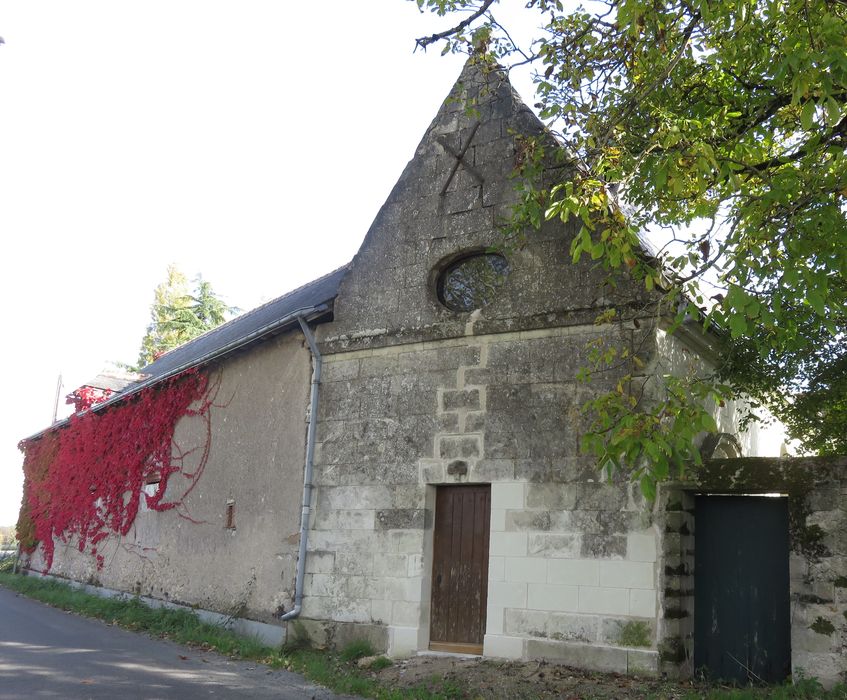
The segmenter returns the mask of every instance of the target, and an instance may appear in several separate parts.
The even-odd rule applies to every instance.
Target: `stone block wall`
[[[581,667],[620,672],[656,670],[657,652],[625,645],[635,640],[648,649],[654,647],[657,603],[656,578],[656,534],[640,498],[632,498],[627,487],[593,482],[563,483],[502,482],[493,484],[487,633],[485,639],[485,654],[513,658],[546,658]]]
[[[325,354],[316,456],[316,487],[304,603],[305,625],[312,636],[335,642],[355,624],[363,630],[385,627],[381,640],[390,653],[400,655],[427,648],[435,488],[436,484],[491,483],[491,510],[486,655],[517,658],[549,658],[598,669],[656,671],[657,538],[650,507],[631,485],[601,483],[592,458],[580,454],[581,404],[597,389],[574,379],[588,342],[608,328],[581,326],[475,336]],[[633,328],[624,325],[617,330],[623,342],[632,342]]]

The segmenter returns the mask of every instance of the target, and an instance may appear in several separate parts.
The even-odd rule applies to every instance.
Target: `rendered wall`
[[[155,513],[142,507],[127,538],[112,537],[98,546],[106,561],[99,571],[93,558],[79,553],[73,541],[57,545],[51,573],[77,580],[267,622],[292,605],[297,555],[311,359],[300,332],[272,339],[224,362],[219,369],[220,385],[211,417],[210,455],[203,474],[185,501],[185,508]],[[182,450],[205,446],[205,425],[188,416],[178,423],[175,440]],[[173,476],[165,500],[177,500],[185,480]],[[235,529],[225,528],[227,502],[234,503]],[[29,564],[36,571],[44,567],[37,552]]]

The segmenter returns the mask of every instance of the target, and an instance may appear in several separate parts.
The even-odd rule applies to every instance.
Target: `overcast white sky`
[[[66,392],[95,375],[109,361],[134,361],[148,320],[153,291],[173,261],[191,278],[200,272],[229,303],[248,310],[346,262],[354,255],[371,222],[460,71],[462,57],[413,53],[414,38],[448,26],[444,19],[418,13],[414,3],[401,0],[324,0],[320,3],[244,0],[45,1],[0,0],[0,126],[0,295],[6,307],[1,355],[5,381],[0,419],[0,526],[16,522],[22,479],[17,441],[50,423],[57,377],[62,371]]]

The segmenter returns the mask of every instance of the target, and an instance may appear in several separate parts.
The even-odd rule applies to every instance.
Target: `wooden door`
[[[790,627],[788,513],[786,498],[730,496],[697,496],[695,516],[695,671],[713,678],[742,683],[783,682],[790,673]]]
[[[490,485],[463,485],[459,486],[439,486],[437,490],[435,516],[430,635],[430,650],[481,654],[486,624],[490,520]]]

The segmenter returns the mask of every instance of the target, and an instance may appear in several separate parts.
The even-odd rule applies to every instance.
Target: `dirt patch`
[[[569,700],[627,698],[683,698],[697,691],[691,683],[673,683],[663,680],[587,672],[543,661],[514,662],[485,659],[426,655],[396,662],[391,666],[372,673],[381,685],[397,690],[426,686],[430,691],[454,698],[483,698],[487,700],[542,699]]]

